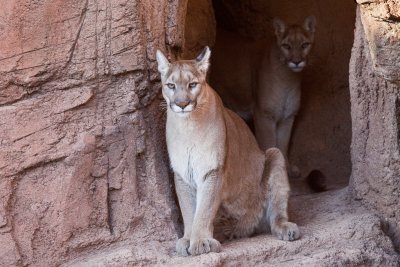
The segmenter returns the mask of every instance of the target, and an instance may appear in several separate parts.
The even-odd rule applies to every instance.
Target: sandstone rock
[[[0,266],[23,265],[54,266],[86,250],[129,239],[143,241],[149,238],[156,240],[171,240],[177,237],[175,229],[177,210],[172,196],[164,150],[162,134],[158,133],[163,117],[158,108],[159,85],[154,67],[154,50],[165,45],[165,40],[159,36],[170,38],[171,30],[163,25],[167,10],[166,2],[144,3],[140,1],[1,1],[0,22],[0,197]],[[143,17],[150,15],[152,19],[144,23]],[[173,9],[168,9],[169,16],[174,16]],[[174,38],[183,33],[177,32]]]
[[[400,228],[399,224],[400,218],[400,176],[399,133],[400,121],[399,102],[400,96],[399,91],[400,85],[398,77],[399,69],[398,60],[400,53],[398,49],[400,43],[399,38],[392,38],[400,35],[400,29],[398,23],[389,18],[391,13],[399,9],[388,9],[397,6],[396,1],[388,1],[384,3],[380,2],[362,3],[358,15],[355,40],[350,65],[350,85],[352,112],[352,126],[353,130],[352,145],[352,166],[351,187],[356,198],[361,200],[369,206],[377,210],[390,226],[392,235],[396,244],[400,249]],[[373,7],[378,7],[386,12],[380,13]]]
[[[216,36],[216,24],[214,12],[211,0],[188,0],[187,5],[187,10],[185,22],[185,37],[184,50],[181,57],[185,59],[190,58],[195,58],[204,48],[206,46],[212,47],[214,45]]]
[[[400,26],[399,27],[400,15],[400,3],[397,1],[357,1],[360,5],[360,16],[364,27],[365,37],[368,43],[368,49],[371,59],[372,66],[375,72],[387,80],[392,81],[400,81],[400,77],[398,61],[399,52],[398,51]]]

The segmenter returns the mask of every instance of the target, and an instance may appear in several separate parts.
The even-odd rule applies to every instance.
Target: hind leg
[[[271,148],[266,151],[266,170],[263,179],[266,179],[267,194],[266,204],[263,219],[264,223],[268,224],[273,234],[282,240],[291,241],[298,239],[300,236],[300,232],[298,226],[294,223],[288,221],[287,209],[290,189],[286,170],[285,159],[281,152],[275,148]]]
[[[272,115],[269,114],[265,111],[260,110],[260,108],[255,108],[254,115],[254,122],[255,134],[259,147],[263,150],[268,149],[266,148],[276,147],[277,145],[276,126],[276,122]]]

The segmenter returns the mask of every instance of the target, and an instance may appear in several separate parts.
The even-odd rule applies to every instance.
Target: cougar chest
[[[279,112],[278,116],[280,120],[286,119],[292,116],[296,115],[300,107],[300,99],[301,93],[300,84],[300,80],[298,81],[292,82],[287,84],[283,84],[280,89],[281,91],[280,103],[281,103],[280,107],[277,107],[278,112]]]
[[[172,124],[169,128],[167,122],[167,145],[171,166],[174,172],[178,174],[182,179],[193,187],[197,187],[204,179],[206,174],[213,170],[217,169],[222,163],[223,153],[223,140],[220,140],[218,133],[211,128],[210,131],[202,131],[199,129],[183,129]]]

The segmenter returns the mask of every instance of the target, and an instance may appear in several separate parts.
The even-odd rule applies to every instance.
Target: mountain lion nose
[[[190,101],[188,100],[176,100],[175,103],[176,105],[183,109],[190,104]]]
[[[297,65],[298,65],[303,61],[299,60],[293,60],[292,62]]]

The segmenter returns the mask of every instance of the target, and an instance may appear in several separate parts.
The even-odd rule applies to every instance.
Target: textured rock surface
[[[148,2],[140,1],[50,1],[0,1],[0,133],[0,266],[29,265],[53,266],[86,250],[128,239],[140,241],[151,239],[160,241],[175,239],[176,207],[171,193],[162,135],[163,117],[158,108],[159,83],[154,60],[155,49],[159,47],[183,45],[176,24],[165,25],[165,20],[179,22],[179,0],[167,6],[167,1]]]
[[[184,40],[185,38],[184,49],[181,58],[186,59],[193,58],[197,57],[199,53],[203,50],[206,45],[212,47],[215,42],[216,28],[216,24],[214,12],[211,0],[187,0],[187,10],[185,22],[185,29]]]
[[[370,264],[394,266],[398,259],[389,240],[382,232],[379,218],[350,200],[351,196],[345,191],[295,198],[292,209],[304,234],[302,240],[292,243],[284,243],[266,235],[225,244],[223,253],[185,259],[174,255],[174,242],[182,232],[168,170],[163,130],[164,118],[160,108],[159,79],[154,58],[155,48],[162,48],[175,57],[183,50],[187,2],[182,0],[145,1],[133,0],[44,0],[0,0],[0,266],[82,266],[167,265],[197,265],[238,265],[298,264],[324,266],[336,261],[340,264]],[[396,86],[377,77],[371,69],[362,31],[358,23],[358,38],[353,53],[353,81],[371,81],[367,90],[352,89],[354,113],[353,123],[360,139],[353,138],[353,166],[352,192],[366,203],[372,203],[380,213],[391,217],[388,231],[393,232],[393,221],[398,219],[396,208],[398,195],[390,195],[399,188],[395,137],[397,133],[397,95]],[[373,115],[382,110],[387,110],[385,120]],[[387,128],[392,131],[382,135],[377,130]],[[213,41],[211,32],[203,38]],[[379,198],[378,193],[384,194],[385,198]]]
[[[400,26],[397,19],[400,9],[400,5],[394,1],[376,2],[361,4],[357,22],[357,29],[350,67],[350,81],[353,131],[352,146],[352,172],[351,187],[356,198],[361,199],[370,206],[379,211],[387,222],[389,230],[400,250],[400,142],[400,93],[399,64],[400,52],[398,48],[400,44]]]
[[[365,37],[368,43],[370,58],[374,71],[380,76],[389,81],[400,81],[399,62],[399,54],[398,49],[399,45],[400,19],[400,2],[393,0],[385,1],[377,0],[373,1],[357,0],[361,8],[361,18],[364,28]]]

